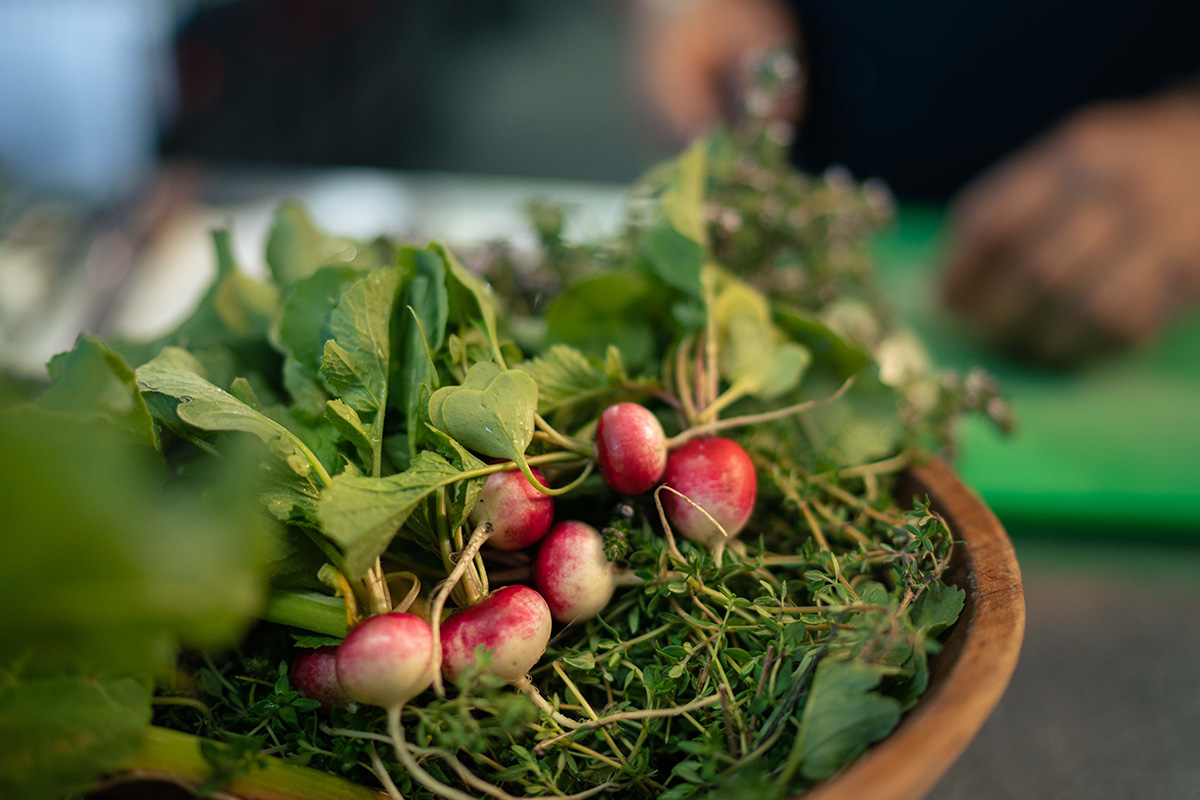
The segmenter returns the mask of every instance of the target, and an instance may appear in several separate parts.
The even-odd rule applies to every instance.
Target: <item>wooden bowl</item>
[[[871,748],[839,774],[802,794],[804,800],[918,800],[929,792],[976,735],[1002,696],[1016,665],[1024,631],[1025,610],[1020,571],[1011,544],[1001,524],[986,506],[941,459],[931,459],[924,465],[910,469],[902,496],[930,497],[932,508],[942,514],[959,544],[955,548],[946,579],[966,592],[964,608],[942,651],[932,662],[929,689],[890,736]]]

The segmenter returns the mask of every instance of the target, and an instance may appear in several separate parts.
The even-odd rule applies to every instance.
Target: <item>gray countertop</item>
[[[955,800],[1103,798],[1200,799],[1200,550],[1137,546],[1056,545],[1017,538],[1017,552],[1023,568],[1027,608],[1027,630],[1020,661],[1008,691],[978,737],[932,793],[929,800]]]

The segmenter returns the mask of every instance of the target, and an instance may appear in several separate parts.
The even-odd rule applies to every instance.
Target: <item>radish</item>
[[[605,554],[603,536],[593,527],[581,521],[564,521],[555,525],[543,541],[537,555],[534,570],[535,585],[545,598],[554,619],[566,623],[584,621],[594,618],[605,608],[612,597],[617,581],[614,567]]]
[[[664,478],[664,487],[673,490],[662,493],[666,514],[672,524],[685,537],[719,552],[727,542],[741,531],[753,511],[757,488],[757,480],[752,460],[738,443],[726,438],[715,437],[687,441],[670,452]]]
[[[338,683],[347,696],[355,701],[388,709],[398,709],[431,685],[434,673],[434,653],[432,629],[429,624],[415,615],[404,613],[387,613],[367,618],[353,629],[337,649],[336,660],[336,675]]]
[[[352,703],[338,682],[336,672],[336,655],[339,648],[333,645],[309,649],[301,649],[294,658],[290,672],[292,686],[303,696],[321,702],[321,711],[330,712],[334,706],[345,707]]]
[[[533,544],[545,535],[553,520],[554,498],[535,489],[523,474],[513,469],[491,474],[486,480],[469,518],[472,525],[477,527],[486,523],[491,523],[491,531],[487,538],[489,544],[500,550],[518,550]],[[543,474],[535,469],[530,469],[536,479],[545,486],[546,480]]]
[[[488,670],[511,684],[519,683],[539,660],[547,647],[551,631],[550,611],[545,600],[537,591],[526,586],[512,585],[497,590],[478,602],[455,613],[441,625],[442,669],[447,678],[453,679],[475,662],[477,647],[482,646],[492,654]]]
[[[595,451],[601,473],[607,485],[616,492],[633,495],[648,492],[662,479],[667,461],[667,442],[662,426],[652,412],[637,403],[623,402],[607,407],[600,417],[595,435]]]

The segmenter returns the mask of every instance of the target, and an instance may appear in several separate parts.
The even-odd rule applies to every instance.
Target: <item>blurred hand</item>
[[[979,322],[990,337],[1044,361],[1064,364],[1151,337],[1163,324],[1200,297],[1200,96],[1163,95],[1142,101],[1097,106],[1076,114],[1038,143],[1017,154],[967,188],[954,207],[951,251],[944,286],[947,301]]]
[[[730,122],[740,109],[753,67],[768,52],[782,48],[797,49],[800,35],[790,10],[779,0],[660,0],[641,3],[638,23],[641,75],[652,112],[667,128],[670,134],[681,141],[693,138],[721,122]],[[804,101],[797,91],[769,113],[770,117],[796,123]]]

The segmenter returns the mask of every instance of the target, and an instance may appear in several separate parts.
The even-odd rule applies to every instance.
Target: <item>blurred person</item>
[[[881,176],[902,199],[941,200],[954,196],[943,294],[950,303],[976,320],[991,339],[1045,361],[1063,363],[1145,340],[1200,296],[1200,49],[1195,44],[1200,5],[1166,0],[1060,0],[1056,2],[961,3],[948,0],[902,3],[860,0],[648,0],[639,6],[643,78],[653,110],[676,138],[689,138],[736,113],[753,63],[780,46],[798,55],[798,89],[772,112],[783,122],[797,125],[795,160],[809,170],[842,163],[860,177]]]

